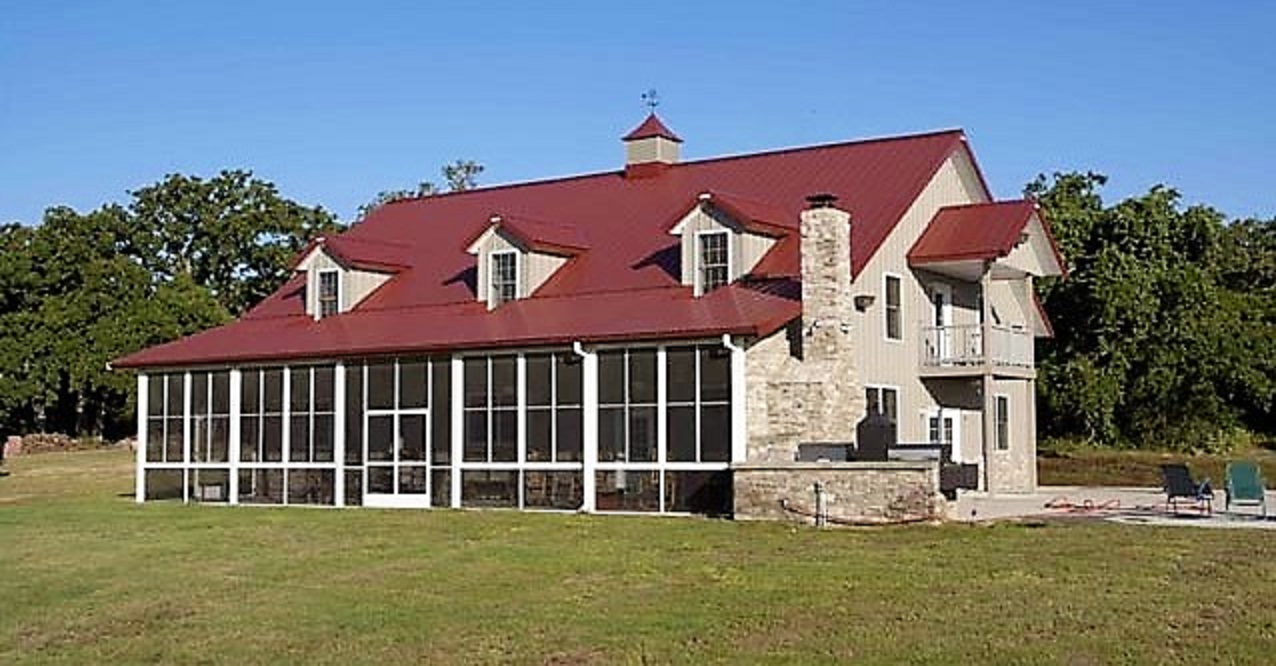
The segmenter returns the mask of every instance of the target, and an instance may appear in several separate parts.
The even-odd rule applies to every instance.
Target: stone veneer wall
[[[849,213],[827,206],[808,209],[801,214],[802,319],[794,324],[799,329],[782,331],[752,344],[746,354],[747,461],[752,462],[794,461],[798,444],[805,442],[850,443],[854,438],[856,425],[864,414],[864,394],[857,376],[851,332],[852,316],[850,243],[851,223]]]
[[[931,462],[790,463],[780,464],[746,464],[734,466],[734,516],[740,520],[785,520],[813,523],[816,507],[815,483],[823,482],[830,525],[840,521],[871,524],[943,519],[947,505],[939,491],[938,466]]]

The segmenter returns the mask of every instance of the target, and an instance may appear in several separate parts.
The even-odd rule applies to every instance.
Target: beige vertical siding
[[[651,137],[651,138],[628,141],[625,146],[626,154],[626,164],[637,164],[655,162],[675,163],[679,161],[680,145],[676,142],[660,137]]]
[[[987,196],[965,152],[957,151],[939,170],[855,280],[852,289],[853,294],[873,294],[876,301],[865,311],[856,313],[856,325],[853,329],[861,378],[864,384],[896,386],[900,392],[900,439],[904,441],[924,441],[927,437],[921,412],[938,406],[938,398],[918,376],[918,362],[921,351],[919,325],[932,322],[932,307],[926,287],[941,281],[953,287],[953,314],[955,323],[976,323],[978,286],[932,274],[912,271],[907,264],[906,254],[939,209],[944,206],[987,201]],[[902,341],[885,340],[884,277],[887,273],[901,277]],[[972,404],[961,391],[973,392],[975,383],[944,380],[947,388],[937,389],[945,399]],[[962,422],[963,451],[970,451],[970,429],[964,416]]]
[[[1000,263],[1019,269],[1030,274],[1043,275],[1056,274],[1056,259],[1050,246],[1050,242],[1039,217],[1034,213],[1027,227],[1028,242],[1020,244]]]

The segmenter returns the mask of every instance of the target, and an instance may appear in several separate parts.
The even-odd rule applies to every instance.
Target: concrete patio
[[[1258,507],[1239,507],[1229,513],[1224,511],[1224,494],[1217,491],[1212,506],[1213,514],[1203,513],[1186,502],[1180,502],[1176,513],[1166,504],[1165,493],[1158,488],[1064,486],[1042,486],[1036,493],[995,495],[975,492],[964,493],[950,505],[949,515],[954,521],[977,522],[1056,517],[1083,517],[1131,524],[1231,528],[1276,529],[1276,491],[1267,491],[1268,518],[1264,520]]]

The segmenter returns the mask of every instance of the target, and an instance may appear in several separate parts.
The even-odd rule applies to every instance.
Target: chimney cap
[[[808,205],[808,209],[832,208],[838,200],[838,196],[834,194],[826,192],[819,192],[807,196],[806,201]]]

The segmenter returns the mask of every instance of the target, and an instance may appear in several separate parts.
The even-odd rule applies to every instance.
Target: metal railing
[[[966,367],[983,365],[987,357],[994,366],[1033,368],[1033,336],[1027,329],[1003,325],[992,325],[989,340],[985,342],[982,327],[976,323],[967,325],[921,326],[920,363],[923,367]]]

